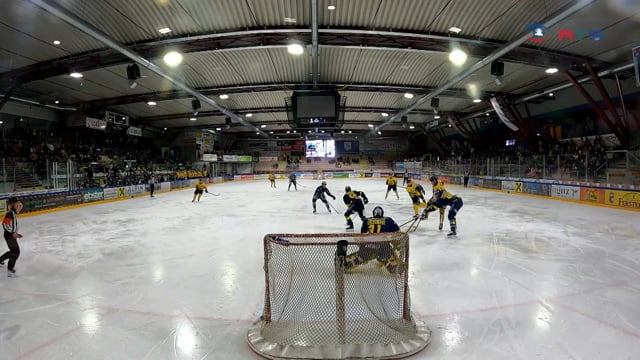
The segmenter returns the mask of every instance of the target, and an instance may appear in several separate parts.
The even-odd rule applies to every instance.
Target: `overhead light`
[[[218,98],[225,100],[229,98],[230,97],[226,94],[222,94],[218,96],[220,97]]]
[[[459,66],[463,65],[466,61],[467,59],[467,55],[463,50],[459,49],[453,49],[449,54],[449,59],[455,66]]]
[[[548,94],[548,96],[553,97],[554,95],[554,93],[552,92]]]
[[[440,119],[441,118],[440,115],[434,115],[434,119]]]
[[[296,18],[286,17],[284,19],[285,24],[286,23],[296,23],[297,21],[297,19]]]
[[[259,127],[264,128],[268,127],[267,126],[266,124],[263,124]]]
[[[553,74],[559,71],[558,70],[557,68],[549,68],[544,71],[548,74]]]
[[[259,135],[260,133],[261,132],[256,132],[256,135]]]
[[[353,132],[350,130],[348,130],[348,133],[351,134]]]
[[[412,99],[414,96],[414,95],[410,93],[406,93],[405,92],[404,97],[408,99]]]
[[[171,67],[174,67],[180,64],[183,60],[183,55],[178,52],[174,51],[170,51],[164,55],[163,59],[166,64]]]
[[[308,129],[308,133],[311,133],[313,131],[309,130]]]
[[[389,115],[388,113],[383,112],[382,111],[381,116],[386,117],[390,116]]]
[[[382,134],[381,131],[377,131],[377,134],[380,135]]]
[[[452,127],[452,125],[450,124],[448,124],[448,127]]]
[[[166,27],[164,28],[158,29],[158,32],[162,34],[166,34],[172,31],[170,28]]]
[[[330,5],[326,8],[329,10],[335,10],[336,8],[336,6],[332,5]]]
[[[473,99],[474,104],[475,103],[479,103],[483,101],[482,100],[477,98],[475,99]]]
[[[302,45],[298,44],[290,44],[287,49],[290,54],[295,55],[300,55],[304,53],[304,49]]]
[[[219,127],[218,127],[214,130],[219,131],[223,130]]]
[[[188,120],[192,121],[196,121],[198,119],[194,117],[192,117]]]
[[[275,132],[271,131],[268,133],[272,134]]]
[[[372,124],[368,124],[368,127],[372,128],[375,126]]]
[[[343,130],[341,130],[341,133],[344,134],[346,132]]]
[[[62,42],[58,40],[54,40],[53,43],[55,45],[60,45],[61,43]]]
[[[61,102],[59,100],[55,100],[54,102],[55,104],[59,104]]]
[[[68,75],[74,78],[81,78],[84,76],[81,73],[77,72],[73,72]]]
[[[0,125],[3,124],[3,121],[0,121]]]
[[[152,106],[158,105],[157,104],[157,103],[153,101],[149,101],[148,100],[147,105]]]
[[[409,126],[410,129],[414,129],[416,127],[412,124],[410,125]]]
[[[254,115],[251,113],[247,113],[245,116],[248,118],[252,117]]]
[[[449,28],[449,31],[457,34],[461,32],[462,30],[463,29],[453,26]]]
[[[167,129],[165,126],[164,130],[166,131]]]
[[[487,111],[486,116],[490,116],[490,112],[489,114]]]

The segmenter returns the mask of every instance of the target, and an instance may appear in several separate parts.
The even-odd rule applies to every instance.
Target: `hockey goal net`
[[[407,357],[418,352],[428,345],[431,335],[430,328],[412,317],[408,281],[409,235],[403,232],[372,234],[269,234],[264,237],[265,302],[262,316],[247,333],[249,346],[257,353],[269,359],[350,359],[367,358],[390,359]],[[353,268],[353,255],[359,252],[365,255],[359,259],[373,258]]]

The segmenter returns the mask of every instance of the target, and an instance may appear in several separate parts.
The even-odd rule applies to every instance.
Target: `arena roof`
[[[11,96],[92,115],[108,109],[129,116],[137,125],[158,127],[223,127],[230,113],[236,125],[222,132],[252,135],[263,124],[265,133],[289,130],[286,101],[295,89],[334,87],[346,98],[344,130],[367,131],[369,123],[391,131],[418,131],[402,126],[394,114],[406,112],[408,122],[420,126],[433,121],[435,113],[429,101],[419,101],[438,89],[439,115],[454,113],[459,117],[488,108],[487,102],[473,103],[474,98],[486,100],[489,94],[500,94],[512,100],[567,82],[562,72],[570,71],[575,77],[587,74],[584,62],[589,62],[597,72],[630,64],[630,49],[640,39],[640,6],[631,1],[615,0],[574,1],[476,0],[216,0],[200,1],[178,0],[32,0],[7,2],[0,16],[0,91]],[[508,45],[515,45],[498,58],[504,62],[504,76],[497,82],[490,70],[491,55]],[[555,17],[557,24],[547,28],[543,42],[526,39],[533,31],[532,24],[542,24]],[[448,59],[452,47],[459,47],[470,56],[464,65],[456,68]],[[206,97],[194,122],[191,102],[195,95],[174,83],[172,79]],[[171,69],[161,59],[170,49],[183,54],[182,64]],[[137,61],[142,74],[134,89],[127,78],[127,66]],[[292,41],[303,45],[305,52],[300,57],[289,54],[286,48]],[[571,30],[576,38],[558,39],[560,30]],[[588,37],[597,30],[603,37],[596,41]],[[553,66],[561,71],[550,75],[544,71]],[[73,71],[82,73],[82,79],[68,76]],[[122,47],[115,48],[104,41],[105,37]],[[478,70],[456,79],[473,66]]]

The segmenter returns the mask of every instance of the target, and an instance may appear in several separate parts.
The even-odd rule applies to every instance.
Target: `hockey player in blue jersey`
[[[456,195],[448,194],[450,195],[449,199],[445,196],[445,192],[441,190],[434,190],[433,197],[429,200],[425,209],[422,215],[423,218],[427,218],[429,212],[435,211],[439,209],[443,209],[449,206],[450,208],[448,213],[448,217],[450,225],[450,231],[446,236],[457,236],[457,227],[456,216],[463,205],[462,199]]]
[[[334,195],[332,195],[327,187],[327,185],[326,181],[322,181],[321,185],[317,187],[314,193],[312,201],[313,209],[313,213],[316,213],[316,201],[319,199],[324,203],[329,213],[331,213],[331,210],[328,202],[325,196],[325,194],[331,197],[335,200],[336,199]]]
[[[366,218],[364,214],[364,205],[368,203],[368,199],[364,192],[360,191],[352,190],[350,186],[345,186],[345,193],[343,197],[343,201],[348,208],[344,215],[347,221],[347,230],[352,230],[354,227],[353,221],[351,219],[351,214],[356,213],[359,215],[360,219],[364,222]]]
[[[345,260],[346,264],[346,271],[361,265],[365,264],[374,259],[376,259],[381,266],[385,266],[390,273],[394,273],[397,269],[398,259],[391,244],[387,243],[371,244],[361,245],[358,251],[347,256]],[[381,206],[376,206],[373,210],[373,217],[366,218],[362,225],[361,233],[375,233],[396,232],[401,230],[398,225],[391,217],[384,217],[384,212]]]

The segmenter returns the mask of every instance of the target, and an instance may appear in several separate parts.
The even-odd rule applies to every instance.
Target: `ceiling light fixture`
[[[389,115],[388,113],[384,112],[383,113],[382,111],[381,116],[386,117],[390,116]]]
[[[480,99],[476,99],[478,98],[474,99],[473,100],[474,103],[479,103],[483,101]]]
[[[368,127],[372,128],[375,126],[372,124],[368,124]]]
[[[553,67],[551,68],[549,68],[544,71],[548,74],[553,74],[559,71],[558,70],[558,69]]]
[[[252,117],[254,115],[251,113],[247,113],[245,116],[248,118]]]
[[[462,30],[463,29],[453,26],[449,28],[449,31],[456,34],[460,33]]]
[[[219,127],[218,127],[214,130],[219,131],[223,130]]]
[[[332,5],[330,5],[326,8],[329,10],[335,10],[336,8],[336,6]]]
[[[149,101],[148,100],[147,105],[152,106],[154,106],[158,104],[154,101]]]
[[[59,100],[55,100],[54,102],[55,104],[59,104],[61,102]]]
[[[77,72],[72,72],[68,75],[74,78],[81,78],[84,76],[81,73]]]
[[[414,129],[416,127],[412,124],[410,125],[409,126],[410,129]]]
[[[404,97],[408,99],[412,99],[414,96],[414,95],[410,93],[406,93],[405,92]]]
[[[192,121],[196,121],[198,119],[194,117],[192,117],[188,120]]]
[[[553,97],[554,95],[554,93],[552,92],[548,94],[549,97]]]
[[[166,27],[158,29],[158,32],[162,34],[166,34],[172,31],[170,28]]]
[[[449,58],[450,62],[454,64],[455,66],[459,66],[463,65],[466,61],[467,59],[467,55],[463,50],[459,49],[456,48],[449,53]]]
[[[58,40],[54,40],[53,43],[55,45],[60,45],[61,43],[62,42]]]
[[[267,126],[266,124],[263,124],[259,127],[264,128],[268,127]]]
[[[174,51],[170,51],[164,55],[163,59],[166,64],[171,67],[174,67],[180,64],[183,60],[183,55],[178,52]]]
[[[284,19],[285,24],[286,23],[296,23],[297,21],[297,19],[296,18],[286,17]]]
[[[440,119],[441,118],[440,115],[434,115],[434,119]]]
[[[219,98],[223,100],[225,100],[229,98],[230,97],[226,94],[221,94],[220,96],[219,94]]]
[[[302,55],[304,52],[304,48],[302,45],[298,44],[290,44],[287,48],[288,52],[293,55]]]

